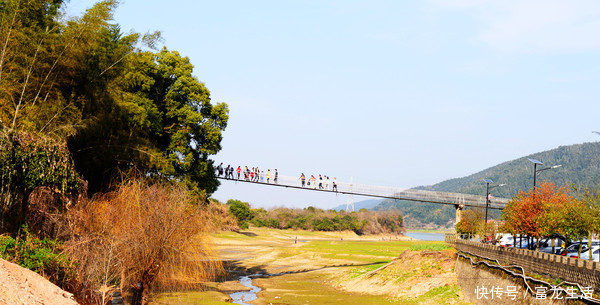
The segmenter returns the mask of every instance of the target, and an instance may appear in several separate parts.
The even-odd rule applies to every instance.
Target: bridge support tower
[[[455,205],[456,211],[456,218],[455,225],[459,223],[462,218],[462,212],[465,206],[465,204],[464,203],[460,203]]]

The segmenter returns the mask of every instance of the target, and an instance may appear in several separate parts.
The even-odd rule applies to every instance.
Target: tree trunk
[[[593,258],[592,257],[592,236],[591,232],[589,232],[588,237],[588,241],[589,255],[589,259],[591,262]]]
[[[121,271],[120,280],[120,291],[123,292],[124,292],[125,287],[126,275],[125,269],[124,267]]]
[[[131,305],[145,305],[149,304],[150,300],[150,291],[152,283],[154,280],[154,275],[152,275],[150,271],[146,271],[142,276],[141,281],[137,283],[132,287],[133,293],[132,301]]]

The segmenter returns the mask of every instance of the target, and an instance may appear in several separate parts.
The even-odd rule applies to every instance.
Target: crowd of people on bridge
[[[239,165],[237,169],[230,165],[224,167],[222,162],[216,167],[217,177],[233,180],[239,180],[243,179],[248,182],[269,183],[279,184],[278,183],[279,174],[276,168],[272,173],[269,168],[266,173],[257,167],[253,167],[250,169],[245,165],[243,169]],[[308,187],[314,189],[334,191],[337,192],[338,188],[336,177],[330,180],[329,176],[319,174],[317,179],[313,174],[308,179],[303,172],[299,178],[302,188]]]
[[[266,173],[262,171],[257,167],[253,167],[250,169],[246,165],[243,170],[240,165],[236,169],[230,165],[225,168],[224,169],[222,161],[216,169],[218,177],[223,177],[226,179],[236,180],[240,180],[243,176],[244,181],[253,182],[271,183],[271,177],[274,184],[278,184],[278,172],[276,168],[272,174],[269,168]],[[234,177],[237,172],[237,178]]]
[[[315,189],[324,190],[330,190],[329,188],[330,184],[330,180],[328,176],[325,176],[320,174],[318,179],[313,175],[307,179],[303,172],[299,178],[301,182],[301,186],[304,187],[308,186],[313,188],[311,189]],[[332,187],[331,191],[338,192],[337,185],[337,181],[335,176],[332,182],[331,180],[331,185]]]

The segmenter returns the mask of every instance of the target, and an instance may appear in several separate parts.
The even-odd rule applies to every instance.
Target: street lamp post
[[[490,179],[483,179],[486,184],[486,195],[485,199],[486,203],[485,220],[485,224],[487,225],[488,213],[488,208],[490,201],[490,193],[489,191],[494,188],[499,187],[505,186],[507,184],[503,184],[495,185],[490,187],[490,184],[494,182]]]
[[[543,164],[542,162],[535,159],[527,159],[530,161],[534,163],[534,170],[533,187],[534,192],[535,194],[536,182],[537,166],[538,164],[542,165]]]
[[[533,196],[535,199],[536,189],[536,176],[538,172],[540,172],[551,169],[553,169],[563,166],[561,165],[556,165],[544,168],[538,170],[537,167],[538,163],[539,165],[543,165],[543,163],[541,161],[534,159],[529,158],[528,160],[534,163],[534,172],[533,191]],[[531,246],[531,241],[530,244]]]
[[[544,168],[537,170],[537,165],[543,165],[543,163],[542,162],[535,159],[530,159],[532,158],[528,159],[528,160],[534,163],[534,171],[533,190],[535,195],[536,183],[536,176],[538,172],[540,172],[551,169],[553,169],[563,166],[561,165],[556,165]]]

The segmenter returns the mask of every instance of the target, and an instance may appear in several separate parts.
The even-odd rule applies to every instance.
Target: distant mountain
[[[358,211],[363,208],[370,210],[372,210],[372,209],[383,201],[383,199],[369,199],[371,200],[367,200],[356,202],[354,204],[355,211]],[[332,208],[333,210],[340,211],[345,211],[346,209],[346,204],[343,204],[336,207]]]
[[[561,167],[538,172],[537,177],[538,184],[543,181],[553,182],[557,185],[593,185],[600,182],[600,142],[595,142],[558,147],[558,148],[530,155],[514,160],[502,163],[469,176],[447,180],[431,186],[419,186],[414,189],[465,193],[470,194],[485,195],[486,186],[482,179],[491,179],[497,184],[506,184],[506,186],[495,188],[491,191],[492,195],[498,197],[511,198],[520,190],[528,190],[532,188],[534,164],[527,159],[532,158],[544,162],[537,169],[543,169],[555,165],[562,165]],[[452,227],[455,215],[454,207],[441,205],[393,200],[385,200],[373,209],[380,210],[395,207],[401,210],[405,216],[405,223],[410,227]],[[493,212],[492,217],[498,217],[500,212]]]

